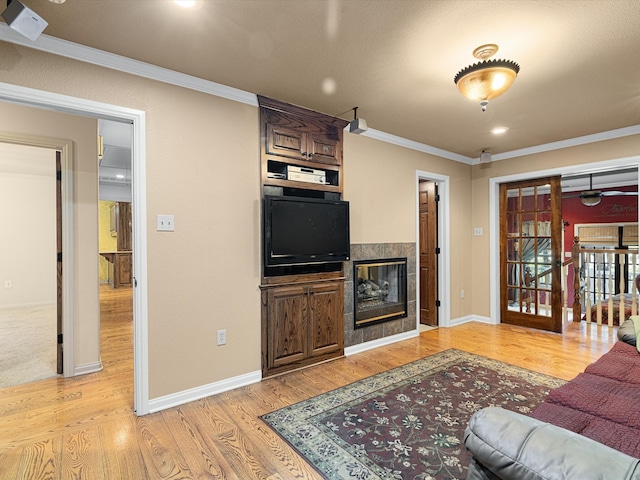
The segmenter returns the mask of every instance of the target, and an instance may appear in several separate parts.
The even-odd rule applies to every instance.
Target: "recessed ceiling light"
[[[66,0],[48,0],[52,3],[56,4],[60,4],[65,3]]]
[[[493,134],[497,134],[495,135],[506,133],[504,132],[508,131],[508,127],[496,127],[491,130],[492,135]]]
[[[196,2],[195,0],[173,0],[176,4],[184,8],[191,8],[195,6]]]

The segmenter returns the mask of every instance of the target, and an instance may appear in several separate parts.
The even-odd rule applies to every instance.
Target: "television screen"
[[[264,211],[264,236],[265,266],[274,266],[343,261],[349,259],[350,249],[349,226],[349,202],[310,198],[279,196],[265,196]]]

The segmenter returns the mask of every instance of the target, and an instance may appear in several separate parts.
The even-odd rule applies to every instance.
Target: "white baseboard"
[[[101,361],[89,363],[88,364],[80,365],[75,368],[73,372],[73,376],[84,375],[97,372],[103,370],[103,365]]]
[[[476,315],[466,315],[468,316],[460,317],[455,319],[451,319],[449,323],[449,327],[453,327],[459,325],[471,322],[477,322],[489,324],[494,325],[498,323],[494,321],[489,317],[482,316]]]
[[[47,307],[56,305],[56,301],[43,301],[41,302],[37,302],[18,304],[6,305],[0,306],[0,311],[21,309],[36,308]]]
[[[345,356],[351,355],[394,343],[404,340],[416,337],[419,335],[418,329],[374,340],[345,348]]]
[[[240,387],[260,382],[262,378],[261,371],[254,372],[223,380],[223,381],[213,383],[175,393],[149,400],[149,413],[153,413],[207,397]]]

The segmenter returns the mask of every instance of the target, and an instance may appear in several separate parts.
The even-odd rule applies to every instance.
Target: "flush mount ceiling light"
[[[192,8],[195,6],[196,2],[195,0],[173,0],[175,4],[184,8]]]
[[[498,46],[494,44],[487,44],[476,48],[472,55],[482,61],[462,69],[453,79],[460,92],[469,99],[479,101],[483,112],[487,109],[488,101],[501,95],[507,91],[513,83],[520,69],[518,64],[509,60],[489,60],[498,50]]]

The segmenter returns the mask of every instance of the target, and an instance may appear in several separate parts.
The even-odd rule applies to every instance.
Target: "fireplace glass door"
[[[355,329],[407,316],[407,258],[394,258],[388,259],[354,261],[354,315]]]

